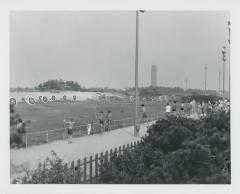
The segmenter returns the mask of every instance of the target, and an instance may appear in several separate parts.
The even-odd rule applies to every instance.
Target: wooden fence
[[[99,153],[101,154],[96,154],[87,158],[85,157],[83,160],[79,159],[75,162],[73,161],[64,165],[64,171],[69,175],[65,177],[64,183],[79,184],[88,184],[97,183],[98,178],[101,176],[100,170],[105,164],[109,163],[112,156],[118,156],[124,153],[125,152],[132,152],[136,147],[142,140],[139,140],[132,143],[126,145],[120,146],[119,147],[114,149],[109,149],[111,150],[104,152]]]

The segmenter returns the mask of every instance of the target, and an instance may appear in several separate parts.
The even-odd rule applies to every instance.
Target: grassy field
[[[76,123],[75,125],[84,125],[91,122],[97,123],[96,116],[102,110],[105,114],[108,110],[112,110],[112,119],[117,120],[130,117],[133,117],[133,111],[134,105],[131,103],[108,103],[89,101],[84,101],[80,102],[61,102],[45,103],[30,105],[23,103],[19,103],[16,107],[16,111],[24,121],[30,121],[27,125],[27,133],[31,133],[57,129],[65,127],[63,122],[64,118],[68,119],[73,118]],[[164,105],[158,102],[152,102],[150,103],[145,103],[145,106],[148,113],[152,112],[159,113],[164,111]],[[35,134],[28,137],[28,144],[37,144],[41,143],[46,142],[46,138],[45,134],[41,134],[35,135]],[[64,132],[63,130],[57,133],[55,132],[49,132],[48,137],[49,141],[51,141],[63,138],[62,136]],[[75,137],[86,133],[86,129],[76,128]],[[141,112],[141,107],[139,104],[139,112]],[[120,128],[121,123],[116,123]],[[128,119],[129,125],[132,121]]]
[[[95,116],[97,114],[102,110],[106,113],[108,110],[112,110],[112,116],[114,120],[118,120],[123,118],[132,117],[133,115],[133,104],[127,103],[116,103],[84,102],[56,102],[52,103],[48,103],[44,104],[44,103],[32,105],[24,104],[25,103],[20,104],[20,102],[16,107],[16,113],[20,114],[21,118],[25,121],[29,120],[30,122],[27,126],[27,132],[47,130],[62,128],[64,125],[63,121],[64,119],[64,114],[66,119],[73,118],[77,122],[76,125],[82,125],[91,122],[97,122]],[[145,104],[147,112],[163,112],[163,104],[157,103],[151,103]],[[141,111],[141,107],[139,105],[139,112]]]

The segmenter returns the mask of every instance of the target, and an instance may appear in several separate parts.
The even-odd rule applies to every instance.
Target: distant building
[[[151,66],[151,86],[156,87],[157,85],[157,64],[156,66],[155,64]]]

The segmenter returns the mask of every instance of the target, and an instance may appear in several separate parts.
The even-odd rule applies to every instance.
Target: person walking
[[[112,129],[112,114],[111,110],[108,110],[106,117],[106,123],[108,132],[109,131]]]
[[[100,134],[102,135],[105,129],[103,128],[105,128],[104,123],[105,125],[104,120],[104,115],[103,111],[100,111],[100,113],[98,117],[99,122],[100,126]]]
[[[185,104],[183,103],[181,103],[180,112],[181,116],[185,115],[184,114],[185,108]]]
[[[90,122],[88,125],[87,123],[87,134],[90,135],[92,134],[92,126]]]
[[[142,115],[143,123],[146,123],[147,121],[147,116],[146,109],[144,104],[141,105],[142,109]]]
[[[70,121],[66,121],[65,119],[63,120],[65,124],[66,123],[68,125],[67,130],[67,135],[68,139],[67,137],[68,143],[72,143],[73,128],[75,123],[73,119],[71,117]]]
[[[172,111],[174,116],[176,116],[176,111],[177,109],[176,102],[175,100],[172,106]]]
[[[165,112],[167,116],[169,116],[171,112],[171,107],[169,103],[168,102],[165,108]]]

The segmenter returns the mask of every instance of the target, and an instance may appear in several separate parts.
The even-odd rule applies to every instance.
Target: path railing
[[[101,177],[101,173],[100,171],[103,167],[105,165],[111,162],[111,157],[116,156],[118,156],[126,152],[131,152],[135,150],[138,145],[142,142],[142,140],[138,140],[129,144],[117,147],[115,149],[111,149],[107,151],[87,157],[83,158],[83,160],[79,159],[77,161],[73,161],[65,164],[64,167],[65,174],[69,174],[69,176],[65,176],[64,179],[65,177],[64,183],[77,184],[91,184],[97,183],[97,180]]]
[[[24,139],[25,146],[26,148],[33,145],[37,145],[46,143],[51,142],[57,140],[64,140],[68,137],[67,136],[66,128],[58,128],[60,129],[44,130],[42,131],[28,132],[25,134]],[[133,126],[134,122],[134,118],[132,117],[127,117],[129,118],[125,118],[117,120],[112,120],[109,125],[105,125],[104,128],[104,132],[112,130],[119,129],[125,127]],[[87,128],[87,123],[86,125],[82,125],[74,126],[73,131],[73,137],[78,137],[88,135]],[[101,133],[101,127],[99,123],[93,123],[92,125],[91,134],[96,134]],[[159,116],[162,114],[155,112],[152,112],[148,113],[148,120],[151,121],[156,120],[161,117]],[[139,115],[139,122],[142,122],[141,115]]]

